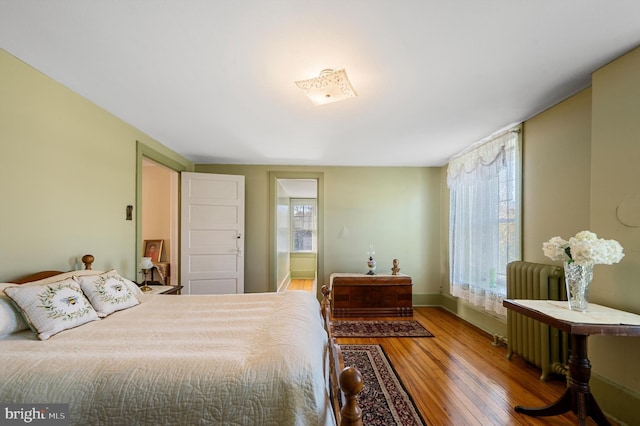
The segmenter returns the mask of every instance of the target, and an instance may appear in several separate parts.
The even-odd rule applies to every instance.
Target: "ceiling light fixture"
[[[336,71],[332,69],[326,69],[320,72],[319,77],[294,82],[298,87],[303,90],[314,105],[322,105],[356,97],[357,95],[350,82],[344,69]]]

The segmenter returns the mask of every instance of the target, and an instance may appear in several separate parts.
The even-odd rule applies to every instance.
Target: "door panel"
[[[211,174],[205,173],[182,173],[182,264],[181,283],[189,294],[209,294],[244,293],[244,176]]]
[[[191,226],[197,228],[210,230],[211,229],[219,229],[224,227],[224,225],[231,225],[229,229],[236,229],[236,226],[239,220],[239,212],[237,206],[204,205],[192,204],[195,203],[202,202],[202,199],[195,199],[197,200],[192,200],[191,209],[189,210]]]
[[[238,199],[238,186],[236,181],[212,181],[204,179],[202,180],[196,180],[192,181],[192,187],[194,196],[212,200],[221,199]],[[230,176],[228,175],[216,175],[219,176]],[[211,174],[204,174],[207,175],[215,176]]]
[[[193,247],[208,247],[227,246],[235,244],[237,237],[235,230],[193,230],[190,234]]]

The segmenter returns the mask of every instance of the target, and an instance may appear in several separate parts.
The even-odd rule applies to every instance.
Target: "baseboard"
[[[413,294],[413,306],[439,306],[446,309],[467,322],[486,332],[491,336],[506,336],[507,333],[506,322],[507,321],[487,313],[470,304],[449,295],[437,294]]]
[[[415,294],[415,292],[412,296],[412,302],[414,307],[421,306],[442,306],[442,294]]]
[[[620,426],[629,425],[640,425],[640,410],[637,409],[640,407],[640,394],[619,385],[599,375],[592,373],[589,384],[592,392],[600,408]],[[610,414],[615,412],[615,417]]]
[[[287,291],[288,288],[291,282],[292,277],[290,271],[285,277],[279,284],[276,291],[279,292]]]
[[[316,271],[314,270],[296,270],[290,272],[291,279],[315,279],[316,277]]]

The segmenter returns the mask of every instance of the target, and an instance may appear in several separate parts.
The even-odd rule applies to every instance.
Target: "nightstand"
[[[167,286],[159,285],[149,285],[152,289],[152,291],[147,291],[142,294],[152,294],[175,295],[181,295],[181,290],[184,286],[175,286],[171,285]]]

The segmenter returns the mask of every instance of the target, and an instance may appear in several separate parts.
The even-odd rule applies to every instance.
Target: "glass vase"
[[[593,264],[578,265],[574,262],[570,263],[564,262],[564,269],[565,281],[567,293],[567,297],[570,309],[582,312],[587,311],[589,286],[593,277]]]

